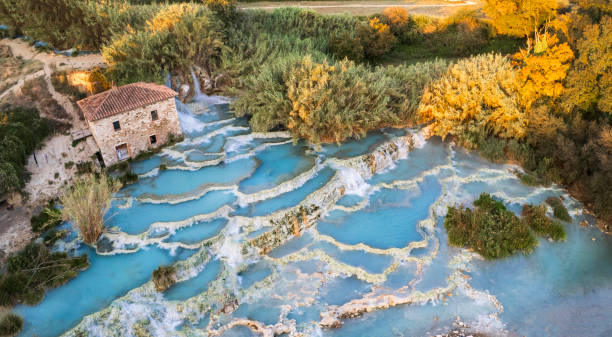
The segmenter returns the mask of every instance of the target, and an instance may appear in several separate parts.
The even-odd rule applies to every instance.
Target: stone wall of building
[[[122,144],[127,144],[128,151],[130,159],[136,156],[140,153],[160,146],[167,143],[170,133],[177,136],[182,134],[179,121],[174,97],[166,100],[102,119],[88,122],[90,130],[100,149],[105,165],[110,166],[120,161],[116,152],[116,147]],[[151,114],[156,109],[159,118],[153,122]],[[119,121],[120,125],[120,130],[114,130],[113,122]],[[157,140],[156,144],[151,144],[150,139],[151,135],[155,135]]]

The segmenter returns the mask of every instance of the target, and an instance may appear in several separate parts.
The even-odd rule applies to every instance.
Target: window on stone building
[[[150,138],[150,143],[153,145],[157,143],[156,135],[151,135]]]
[[[151,115],[152,121],[154,121],[158,120],[158,114],[157,110],[153,110],[152,112],[151,110]]]
[[[120,122],[118,121],[114,121],[113,123],[113,127],[115,131],[117,131],[121,129],[120,124]]]

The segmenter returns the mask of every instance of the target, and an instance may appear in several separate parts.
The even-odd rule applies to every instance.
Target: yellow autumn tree
[[[582,36],[577,42],[577,56],[566,82],[566,90],[563,101],[566,111],[570,112],[576,110],[586,112],[603,113],[612,116],[612,17],[604,16],[600,23],[595,23],[585,27]]]
[[[293,72],[291,76],[291,84],[288,88],[288,96],[292,103],[292,108],[287,126],[290,130],[298,128],[302,124],[310,128],[313,124],[313,112],[322,104],[319,97],[315,97],[317,92],[325,89],[329,82],[331,77],[336,70],[336,67],[325,62],[320,64],[314,63],[309,56],[302,61],[302,65]],[[349,62],[343,62],[339,70],[343,71],[349,66]]]
[[[405,8],[397,6],[392,7],[388,7],[383,10],[382,14],[388,18],[392,25],[402,25],[408,23],[410,20],[410,16],[408,12]]]
[[[498,33],[522,37],[527,36],[536,30],[546,21],[551,19],[554,15],[557,9],[557,0],[485,0],[484,12],[492,19],[492,23],[496,28]]]
[[[515,54],[514,59],[519,67],[518,74],[518,79],[523,108],[529,109],[536,100],[544,97],[553,99],[560,97],[564,90],[563,83],[566,77],[574,56],[573,52],[567,43],[560,44],[556,35],[545,32],[542,34],[536,34],[534,39],[528,39],[528,46],[519,53]]]
[[[195,6],[187,4],[174,4],[165,7],[161,10],[151,19],[146,21],[146,27],[148,31],[153,32],[157,32],[165,30],[169,30],[173,28],[175,24],[179,22],[184,15],[188,13],[195,13],[197,8]]]
[[[433,78],[438,78],[446,69],[444,62],[429,63],[419,66],[403,67],[377,67],[373,69],[364,65],[359,65],[345,59],[331,64],[325,61],[315,63],[308,55],[297,65],[291,69],[285,82],[290,109],[285,124],[295,139],[306,139],[314,143],[329,142],[340,142],[350,137],[357,138],[364,136],[367,131],[383,127],[398,125],[406,121],[414,113],[413,100],[418,101],[424,86]]]
[[[363,24],[358,27],[357,34],[359,40],[362,45],[365,56],[370,59],[378,57],[385,54],[393,48],[397,42],[397,38],[393,34],[389,25],[382,22],[376,17],[370,19],[367,24]]]
[[[388,7],[383,10],[381,19],[386,23],[390,25],[391,31],[395,37],[403,43],[412,43],[422,38],[423,32],[416,20],[422,20],[422,17],[412,17],[405,8],[397,6]]]
[[[523,138],[528,124],[528,119],[524,111],[521,107],[517,74],[508,58],[497,54],[487,54],[461,60],[449,68],[446,75],[431,84],[426,90],[423,96],[417,113],[421,122],[429,122],[432,134],[445,138],[450,136],[457,138],[464,146],[475,147],[479,141],[491,136],[496,136],[502,138]]]

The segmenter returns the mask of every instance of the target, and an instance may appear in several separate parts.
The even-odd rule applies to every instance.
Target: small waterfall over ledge
[[[285,333],[291,336],[387,336],[399,333],[412,336],[447,333],[459,314],[463,322],[494,335],[504,335],[503,329],[518,329],[522,335],[537,336],[547,334],[528,319],[533,312],[542,312],[543,328],[566,328],[571,323],[545,321],[553,313],[563,313],[568,303],[584,310],[612,300],[612,268],[599,264],[595,274],[586,268],[569,276],[564,265],[596,265],[589,257],[604,256],[610,245],[599,233],[576,225],[586,217],[576,202],[558,187],[540,188],[522,186],[507,166],[488,163],[473,155],[434,140],[425,141],[421,131],[401,130],[369,134],[365,139],[344,144],[341,149],[326,145],[320,154],[308,150],[307,144],[292,145],[286,133],[250,133],[242,120],[231,115],[222,101],[203,95],[198,87],[195,101],[187,104],[176,103],[187,140],[132,166],[142,180],[122,191],[113,207],[112,231],[105,236],[116,245],[107,252],[88,252],[93,266],[65,285],[48,293],[41,304],[34,307],[20,306],[15,310],[25,318],[24,336],[91,335],[213,336],[236,333],[243,336],[251,332],[267,335]],[[568,242],[560,244],[543,241],[533,254],[495,262],[484,261],[469,251],[449,247],[440,217],[451,203],[470,201],[484,190],[491,193],[515,209],[524,203],[538,203],[550,196],[562,196],[576,222],[568,225]],[[175,266],[177,283],[165,293],[156,292],[150,273],[161,264]],[[584,335],[598,335],[606,320],[577,315],[590,326]],[[591,295],[577,296],[564,289],[583,289]],[[70,296],[86,300],[68,303]],[[193,113],[197,105],[202,113]]]
[[[199,80],[194,70],[192,68],[191,73],[193,84],[194,96],[193,101],[202,105],[209,106],[217,105],[222,104],[228,104],[231,100],[228,98],[223,96],[211,95],[210,96],[205,94],[201,92],[201,85]]]

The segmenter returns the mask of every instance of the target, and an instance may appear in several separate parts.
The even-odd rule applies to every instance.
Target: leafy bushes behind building
[[[24,34],[49,43],[56,48],[65,49],[76,47],[80,49],[96,50],[111,39],[114,34],[122,32],[127,26],[136,27],[142,27],[147,19],[154,14],[156,8],[152,6],[131,6],[124,0],[95,1],[91,0],[56,0],[52,1],[42,0],[0,0],[0,20],[4,23],[15,28]]]
[[[317,61],[310,57],[301,58],[294,57],[279,64],[268,66],[256,76],[250,77],[247,86],[247,93],[231,103],[238,116],[250,115],[252,128],[257,131],[268,131],[277,128],[287,128],[295,138],[306,138],[315,143],[326,142],[339,142],[351,137],[362,137],[367,131],[382,127],[409,123],[414,120],[415,112],[422,93],[426,85],[443,74],[448,66],[442,61],[430,62],[412,66],[382,67],[372,68],[345,60],[331,63],[325,60]]]
[[[193,65],[199,65],[209,71],[213,69],[220,56],[224,46],[220,29],[220,23],[204,8],[193,5],[180,4],[169,6],[160,12],[153,18],[147,22],[147,27],[142,30],[130,30],[126,33],[114,37],[112,42],[102,48],[102,54],[108,66],[108,72],[111,77],[120,83],[128,83],[138,81],[151,81],[162,82],[164,75],[173,72],[188,73]]]

